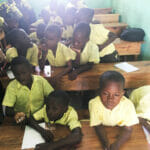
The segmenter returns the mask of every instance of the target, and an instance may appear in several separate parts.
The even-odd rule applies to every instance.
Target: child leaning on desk
[[[38,144],[35,149],[38,150],[51,150],[58,149],[66,147],[70,147],[70,149],[73,145],[77,144],[81,141],[82,137],[81,126],[80,122],[79,122],[77,113],[73,107],[69,106],[69,103],[70,99],[67,93],[63,91],[61,91],[57,90],[59,91],[54,91],[47,96],[44,107],[38,111],[33,114],[33,118],[31,117],[28,123],[29,123],[29,125],[38,131],[42,136],[45,139],[46,143]],[[54,141],[54,136],[51,131],[52,127],[51,124],[58,124],[66,126],[68,126],[71,131],[71,132],[68,136],[57,141]],[[44,121],[47,125],[49,128],[49,130],[44,129],[38,125],[37,121],[39,121],[40,120],[44,120]]]
[[[32,69],[31,65],[24,56],[20,56],[15,58],[11,61],[11,68],[15,78],[13,81],[11,81],[7,87],[5,95],[2,103],[6,108],[6,116],[13,117],[15,118],[16,123],[21,123],[27,116],[27,118],[42,107],[44,103],[44,98],[48,96],[48,94],[52,92],[54,90],[53,89],[49,83],[43,77],[35,75],[32,75]]]
[[[134,90],[131,94],[130,97],[130,99],[133,103],[135,107],[136,111],[137,114],[141,125],[143,125],[149,132],[150,134],[150,121],[149,123],[150,119],[150,85],[145,85],[147,86],[143,86]]]
[[[131,101],[124,96],[124,88],[125,80],[123,76],[118,72],[114,71],[107,71],[102,74],[100,78],[100,82],[99,83],[100,87],[99,91],[98,96],[91,100],[90,100],[89,104],[90,120],[90,126],[94,128],[99,138],[104,150],[119,150],[122,144],[123,144],[130,138],[132,130],[132,126],[138,123],[139,122],[136,114],[134,106]],[[107,137],[107,134],[104,128],[104,126],[120,126],[121,128],[122,129],[114,143],[109,143],[109,141]]]
[[[73,40],[72,45],[70,45],[71,48],[74,52],[74,54],[76,58],[73,62],[73,69],[71,73],[69,75],[69,79],[72,80],[76,79],[78,74],[79,74],[90,69],[91,69],[94,64],[98,64],[99,62],[99,53],[98,46],[90,41],[89,40],[90,30],[90,26],[88,24],[84,23],[81,23],[76,26],[76,27],[73,34]]]

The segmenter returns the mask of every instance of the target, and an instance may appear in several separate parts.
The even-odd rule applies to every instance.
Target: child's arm
[[[93,67],[94,63],[90,62],[85,65],[78,66],[80,67],[78,68],[77,68],[70,73],[69,76],[70,81],[71,80],[75,80],[77,77],[77,75],[81,73],[89,70]]]
[[[140,124],[144,126],[149,132],[150,134],[150,124],[146,121],[149,121],[143,118],[140,118],[139,116],[139,120]]]
[[[110,144],[109,145],[109,140],[108,140],[106,132],[103,125],[98,125],[100,126],[96,126],[94,127],[97,135],[102,145],[104,150],[109,150]]]
[[[73,129],[70,135],[66,137],[55,142],[40,144],[37,145],[35,150],[36,150],[51,149],[49,150],[57,149],[68,146],[77,144],[81,141],[82,137],[82,135],[81,128],[77,127],[78,128]]]
[[[131,127],[124,126],[126,127],[122,127],[121,133],[119,135],[116,141],[110,145],[110,150],[119,150],[120,146],[126,142],[130,137],[132,132],[132,127],[130,126]]]
[[[46,142],[50,142],[53,141],[53,137],[54,138],[52,133],[48,130],[46,130],[39,126],[37,122],[35,121],[33,117],[30,117],[27,122],[28,122],[28,125],[32,127],[34,129],[38,131],[45,140]]]
[[[100,52],[102,49],[103,49],[115,40],[117,37],[114,33],[110,32],[109,32],[108,36],[108,40],[104,43],[100,45],[98,45],[99,49]]]

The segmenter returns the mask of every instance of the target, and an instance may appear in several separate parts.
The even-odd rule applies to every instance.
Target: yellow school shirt
[[[134,106],[130,100],[123,96],[121,99],[120,103],[112,110],[106,108],[103,104],[100,97],[98,96],[97,96],[89,102],[90,121],[90,126],[96,126],[100,125],[111,126],[131,126],[136,124],[139,123],[135,110]]]
[[[36,44],[32,44],[34,45],[30,48],[28,48],[26,56],[26,58],[30,63],[31,64],[34,66],[38,66],[38,48]],[[10,48],[6,51],[6,58],[8,62],[11,62],[13,58],[17,57],[18,56],[17,49],[14,47]]]
[[[108,40],[108,35],[110,31],[106,29],[103,25],[104,24],[90,24],[91,31],[90,36],[90,40],[94,43],[98,45],[100,45],[104,43]],[[115,47],[113,43],[110,44],[102,50],[99,52],[99,57],[103,57],[107,55],[111,54],[115,51]]]
[[[66,113],[64,113],[64,115],[58,120],[54,122],[55,121],[49,121],[48,117],[47,116],[46,109],[46,105],[44,105],[44,107],[40,110],[35,113],[34,112],[33,118],[34,116],[35,120],[40,120],[45,119],[43,120],[47,123],[49,122],[51,124],[58,124],[65,125],[69,126],[70,130],[72,130],[78,127],[81,127],[81,125],[78,119],[78,117],[77,113],[73,107],[69,106],[68,105],[68,109]]]
[[[35,22],[31,24],[31,26],[37,28],[39,26],[37,25],[44,24],[45,23],[43,19],[41,19],[43,18],[39,19]]]
[[[139,117],[149,120],[150,120],[150,85],[146,85],[148,86],[143,86],[137,89],[136,89],[131,93],[130,98],[130,99],[133,103],[135,107],[136,111],[136,112],[138,116]]]
[[[56,55],[55,57],[52,51],[52,50],[49,49],[48,51],[47,58],[50,64],[51,65],[57,67],[61,67],[66,66],[68,61],[70,60],[74,60],[75,58],[74,52],[69,48],[67,47],[63,44],[59,42],[57,46]]]
[[[30,39],[36,43],[37,44],[41,43],[40,42],[39,37],[38,39],[37,34],[38,33],[34,32],[29,35]]]
[[[18,81],[16,79],[10,82],[6,90],[5,96],[2,103],[4,106],[13,107],[15,112],[24,112],[29,118],[30,112],[32,114],[38,110],[43,107],[44,102],[44,98],[48,96],[53,90],[52,86],[48,83],[48,81],[43,78],[43,77],[35,75],[33,75],[33,83],[31,89],[31,90],[26,86],[23,85]]]
[[[4,18],[2,17],[0,17],[0,27],[2,27],[4,23]]]
[[[67,40],[71,38],[72,38],[73,34],[73,30],[74,30],[73,26],[69,25],[66,25],[68,26],[63,27],[62,37],[63,39],[67,39]]]
[[[80,64],[83,65],[87,64],[89,62],[93,62],[94,64],[98,64],[99,62],[99,51],[98,46],[90,41],[88,41],[85,46],[83,50],[80,55]],[[74,52],[75,57],[76,55],[76,53]]]

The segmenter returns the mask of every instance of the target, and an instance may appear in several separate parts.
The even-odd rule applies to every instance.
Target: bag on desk
[[[134,42],[143,41],[145,34],[144,30],[140,28],[130,28],[123,30],[123,31],[120,36],[120,37],[122,40]]]

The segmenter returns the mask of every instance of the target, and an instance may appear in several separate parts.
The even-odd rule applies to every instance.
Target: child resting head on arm
[[[94,127],[103,147],[104,150],[119,150],[122,144],[123,144],[130,138],[132,130],[132,126],[138,123],[138,119],[135,110],[134,106],[130,100],[123,96],[124,94],[124,88],[125,80],[123,76],[118,72],[114,71],[107,71],[102,74],[100,78],[100,89],[98,93],[98,96],[91,100],[90,100],[89,104],[90,120],[90,126]],[[122,129],[119,135],[114,143],[109,143],[109,141],[107,137],[107,134],[104,128],[104,126],[120,126]]]
[[[32,75],[32,68],[30,64],[26,59],[25,57],[21,56],[13,59],[11,63],[11,68],[13,73],[15,77],[15,80],[11,81],[8,86],[6,90],[5,96],[3,100],[3,105],[6,106],[6,115],[10,117],[14,117],[16,122],[17,123],[21,123],[27,116],[27,118],[42,107],[44,103],[44,98],[48,96],[51,91],[52,93],[53,89],[46,79],[45,81],[43,77],[35,75]]]
[[[63,147],[73,146],[74,145],[80,142],[82,137],[81,129],[81,125],[78,119],[78,116],[76,111],[70,105],[69,107],[69,102],[70,98],[69,98],[68,94],[63,91],[61,91],[57,90],[59,91],[54,91],[51,93],[49,95],[46,100],[46,103],[42,109],[38,111],[33,115],[34,119],[32,118],[30,119],[29,124],[32,127],[38,131],[48,143],[43,143],[36,146],[36,150],[51,149],[59,149]],[[66,126],[68,126],[71,131],[70,135],[57,141],[53,141],[53,135],[50,130],[46,130],[40,127],[35,120],[41,120],[43,119],[51,127],[52,124],[58,124]]]

